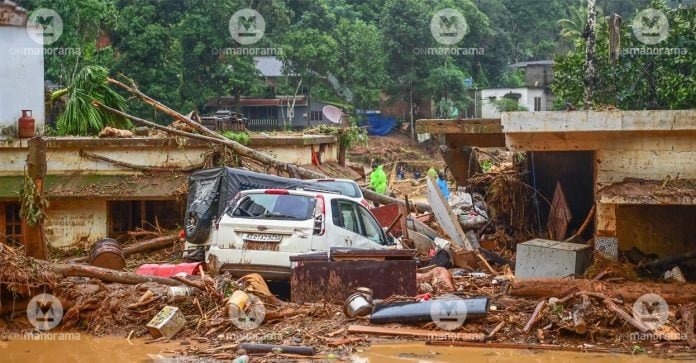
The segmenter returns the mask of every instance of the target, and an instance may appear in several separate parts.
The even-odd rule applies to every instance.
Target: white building
[[[517,101],[518,105],[525,107],[529,111],[548,111],[553,110],[554,97],[551,92],[550,87],[553,81],[553,68],[554,62],[551,60],[542,60],[516,63],[507,66],[512,69],[522,70],[524,73],[524,84],[520,87],[515,88],[505,87],[481,89],[476,92],[476,101],[481,103],[476,108],[476,113],[479,118],[500,118],[500,113],[495,106],[494,102],[506,98]]]
[[[516,101],[519,105],[524,107],[529,111],[547,111],[550,104],[547,93],[544,88],[521,87],[519,88],[492,88],[482,89],[477,93],[481,101],[481,118],[500,118],[500,113],[495,106],[495,102],[500,100],[506,98]]]
[[[0,139],[17,138],[18,120],[22,114],[22,110],[31,110],[37,130],[42,130],[45,118],[44,103],[44,74],[43,43],[30,38],[27,26],[27,11],[8,0],[0,0]]]

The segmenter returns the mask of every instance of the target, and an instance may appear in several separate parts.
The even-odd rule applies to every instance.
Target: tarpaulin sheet
[[[384,136],[390,133],[392,129],[396,126],[396,118],[383,116],[379,114],[373,113],[366,113],[367,119],[366,124],[369,126],[367,131],[369,135]]]
[[[189,184],[187,204],[187,211],[194,211],[203,216],[210,208],[214,208],[214,214],[218,217],[223,213],[225,208],[236,195],[240,191],[255,189],[296,189],[301,188],[306,190],[323,191],[337,193],[341,191],[320,183],[259,173],[247,170],[224,167],[197,171],[189,176]]]

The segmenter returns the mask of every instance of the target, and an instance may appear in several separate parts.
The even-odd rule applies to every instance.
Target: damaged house
[[[88,248],[94,241],[107,237],[118,238],[137,228],[146,228],[158,225],[163,228],[174,228],[182,223],[188,174],[196,168],[200,168],[210,155],[210,146],[204,142],[166,138],[139,137],[115,139],[103,139],[87,137],[47,137],[31,139],[6,139],[0,142],[0,242],[21,242],[23,234],[19,216],[21,186],[28,158],[34,160],[36,154],[45,159],[46,167],[43,189],[45,198],[50,202],[44,226],[48,246],[62,248]],[[280,160],[298,165],[312,164],[312,154],[321,151],[323,162],[336,162],[338,149],[335,137],[322,135],[288,136],[251,136],[250,147],[274,154]],[[141,171],[131,166],[142,166]]]
[[[582,236],[607,255],[615,258],[619,250],[623,252],[638,250],[645,254],[654,254],[661,258],[683,254],[694,250],[693,238],[696,234],[696,157],[696,110],[617,111],[538,112],[519,112],[503,113],[499,119],[422,120],[418,121],[418,132],[442,135],[446,149],[444,156],[458,184],[464,185],[469,175],[472,147],[505,147],[514,151],[526,152],[530,184],[548,200],[553,200],[557,185],[563,189],[571,217],[568,224],[569,234],[578,229],[586,219],[591,223]],[[541,220],[545,221],[549,212],[548,204],[541,202]],[[685,272],[690,280],[696,278],[696,269],[688,268]]]

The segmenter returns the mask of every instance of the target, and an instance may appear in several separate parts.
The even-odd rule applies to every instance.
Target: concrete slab
[[[562,278],[573,275],[582,275],[590,263],[592,251],[592,247],[588,245],[541,239],[535,239],[517,245],[515,276],[517,278]]]
[[[611,111],[529,112],[510,112],[501,114],[501,124],[505,134],[520,133],[546,133],[569,132],[596,132],[635,131],[639,132],[672,131],[689,131],[696,132],[696,110],[654,110],[626,111],[615,110]]]

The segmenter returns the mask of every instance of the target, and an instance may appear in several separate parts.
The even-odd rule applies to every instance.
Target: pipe
[[[376,304],[370,319],[370,323],[376,324],[393,323],[410,323],[433,322],[433,311],[445,314],[447,319],[456,319],[463,318],[462,322],[472,319],[484,317],[488,314],[489,300],[487,297],[480,297],[465,299],[455,298],[431,300],[418,302],[404,302],[389,304]]]

